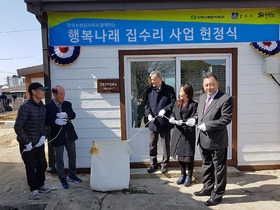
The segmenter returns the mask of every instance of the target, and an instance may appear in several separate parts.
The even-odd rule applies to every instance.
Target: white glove
[[[154,122],[156,120],[151,116],[153,115],[148,115],[148,118],[149,122]]]
[[[187,120],[186,125],[192,127],[195,125],[195,119],[193,118],[191,118]]]
[[[203,123],[197,127],[199,128],[197,129],[201,129],[200,130],[205,132],[206,130],[206,128],[205,123]]]
[[[170,123],[172,124],[176,124],[176,121],[174,117],[171,117],[169,120]]]
[[[59,125],[63,125],[67,124],[67,120],[65,119],[60,119],[58,117],[55,121],[55,124]]]
[[[57,113],[56,117],[58,117],[60,119],[67,119],[68,117],[67,113],[65,112],[59,112],[61,113]]]
[[[163,117],[166,111],[164,109],[160,110],[160,112],[158,114],[158,116]]]
[[[32,143],[30,141],[30,143],[25,145],[26,149],[23,150],[23,152],[27,152],[32,150]]]
[[[178,120],[177,122],[176,120],[176,124],[179,126],[180,126],[184,123],[183,122],[182,120]]]
[[[41,136],[41,139],[40,137],[39,141],[35,146],[35,147],[39,147],[43,145],[46,138],[45,136]]]

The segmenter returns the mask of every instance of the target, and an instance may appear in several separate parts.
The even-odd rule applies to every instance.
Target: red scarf
[[[189,102],[187,101],[182,103],[182,108],[186,107],[184,106]]]

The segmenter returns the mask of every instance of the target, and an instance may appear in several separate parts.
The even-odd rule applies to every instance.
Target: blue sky
[[[35,16],[27,11],[26,5],[23,0],[0,0],[0,44],[0,85],[6,84],[6,77],[8,76],[17,75],[17,69],[38,65],[42,64],[42,50],[41,31],[41,27]]]

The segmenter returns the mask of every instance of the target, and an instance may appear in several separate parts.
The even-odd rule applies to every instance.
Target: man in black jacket
[[[152,173],[157,170],[158,166],[157,159],[157,147],[158,137],[160,136],[162,144],[163,150],[163,157],[161,165],[161,172],[166,174],[167,170],[167,165],[169,161],[170,155],[170,131],[173,127],[173,125],[169,123],[168,119],[165,118],[164,115],[169,118],[174,104],[176,99],[174,88],[170,86],[165,84],[162,80],[162,75],[160,71],[156,70],[150,73],[150,77],[152,85],[149,89],[147,89],[145,105],[145,113],[148,118],[149,122],[150,138],[149,150],[150,160],[150,167],[147,171],[148,173]]]
[[[61,182],[61,186],[65,189],[69,187],[67,180],[72,182],[79,183],[83,181],[76,176],[76,147],[75,142],[78,138],[71,120],[77,116],[76,115],[72,108],[72,104],[68,101],[64,101],[65,95],[65,91],[63,87],[58,85],[52,89],[53,97],[54,97],[52,101],[46,105],[47,112],[46,119],[46,125],[50,126],[50,133],[51,143],[54,148],[55,154],[55,158],[57,174]],[[64,163],[63,159],[64,147],[66,148],[68,156],[68,176],[65,175],[64,168]]]
[[[20,150],[25,166],[26,170],[27,180],[31,192],[30,199],[34,200],[39,199],[39,193],[46,193],[51,192],[49,188],[45,187],[44,183],[45,181],[45,174],[47,166],[46,157],[45,159],[44,143],[47,134],[45,126],[45,119],[46,109],[44,105],[41,100],[45,97],[45,92],[48,88],[39,83],[31,83],[28,88],[28,91],[30,95],[30,99],[24,103],[20,106],[15,124],[14,129],[17,135],[17,141],[19,142]]]

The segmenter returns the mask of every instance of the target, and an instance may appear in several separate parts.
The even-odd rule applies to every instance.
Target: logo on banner
[[[231,20],[238,20],[238,17],[239,13],[235,12],[236,13],[231,13]]]

